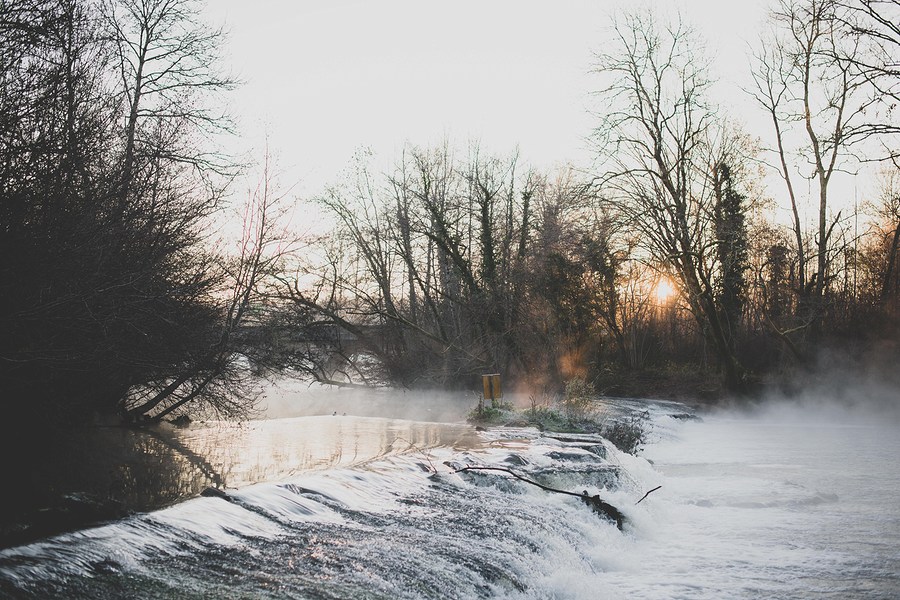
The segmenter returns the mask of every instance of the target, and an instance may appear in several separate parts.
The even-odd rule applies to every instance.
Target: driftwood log
[[[619,530],[623,529],[625,518],[619,509],[601,499],[599,495],[589,496],[586,490],[582,494],[553,488],[522,476],[509,469],[501,467],[477,466],[467,466],[455,470],[454,473],[469,471],[497,471],[506,473],[521,481],[528,483],[549,492],[563,494],[577,497],[587,504],[597,513],[611,521],[616,523]]]

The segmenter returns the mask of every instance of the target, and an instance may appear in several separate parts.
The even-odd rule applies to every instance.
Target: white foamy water
[[[900,426],[889,414],[873,417],[849,410],[817,407],[772,407],[751,413],[722,413],[704,416],[703,422],[676,420],[677,404],[652,406],[651,441],[638,457],[620,453],[609,442],[589,437],[546,436],[533,429],[496,429],[477,434],[468,427],[357,418],[300,418],[255,424],[241,440],[257,461],[270,437],[284,462],[295,462],[312,451],[338,459],[309,461],[305,471],[275,470],[278,479],[229,490],[234,502],[201,497],[154,513],[0,552],[0,595],[31,598],[208,598],[517,598],[526,599],[667,598],[894,598],[900,596],[900,462]],[[622,510],[627,520],[622,532],[575,497],[549,493],[496,472],[454,472],[464,465],[501,466],[560,489],[599,495]],[[643,493],[659,484],[663,487],[635,506]]]
[[[653,461],[655,473],[640,475],[663,484],[619,565],[603,576],[613,590],[623,597],[663,598],[898,598],[900,593],[900,426],[891,413],[872,415],[862,410],[819,406],[774,405],[752,413],[723,413],[704,417],[704,422],[659,422],[656,441],[642,455]]]

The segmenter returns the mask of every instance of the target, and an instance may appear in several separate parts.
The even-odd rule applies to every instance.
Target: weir
[[[509,427],[475,432],[468,426],[337,416],[273,420],[237,437],[240,457],[281,448],[288,464],[305,454],[302,438],[324,450],[297,471],[272,470],[270,480],[253,484],[228,484],[228,498],[202,497],[93,528],[0,551],[0,596],[16,598],[118,598],[127,593],[138,597],[469,598],[678,598],[765,597],[886,598],[899,588],[900,514],[888,491],[900,485],[900,470],[893,459],[900,450],[896,420],[863,421],[846,414],[816,419],[807,414],[705,415],[703,421],[683,419],[684,407],[665,403],[649,406],[652,431],[641,457],[622,453],[607,441],[588,435],[546,435],[534,429]],[[623,512],[623,527],[600,517],[577,496],[551,493],[510,476],[509,471],[547,487],[600,497]],[[234,483],[253,470],[235,463],[230,471]],[[194,430],[182,440],[195,445],[204,431]],[[479,472],[474,466],[496,467]]]

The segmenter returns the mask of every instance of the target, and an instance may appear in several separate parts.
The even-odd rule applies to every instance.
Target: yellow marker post
[[[500,398],[502,398],[502,391],[500,374],[482,374],[483,384],[483,399],[485,400],[490,399],[492,408],[497,408],[499,403]]]

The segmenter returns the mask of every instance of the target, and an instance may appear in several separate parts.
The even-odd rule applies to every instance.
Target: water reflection
[[[36,443],[29,462],[9,475],[8,481],[17,492],[0,517],[0,547],[16,545],[53,534],[124,516],[129,512],[143,512],[158,509],[200,494],[206,487],[237,488],[263,481],[281,480],[304,471],[352,465],[396,453],[423,451],[440,445],[463,449],[475,447],[479,442],[470,426],[344,416],[313,416],[234,423],[229,422],[197,423],[186,429],[162,426],[154,428],[90,427]]]
[[[462,450],[476,447],[480,442],[471,426],[346,416],[315,416],[249,422],[244,424],[220,423],[194,426],[187,430],[176,432],[176,439],[188,452],[204,457],[205,462],[220,476],[219,482],[210,478],[208,486],[240,487],[262,481],[281,480],[304,471],[352,465],[396,453],[422,451],[439,446],[447,446]]]

